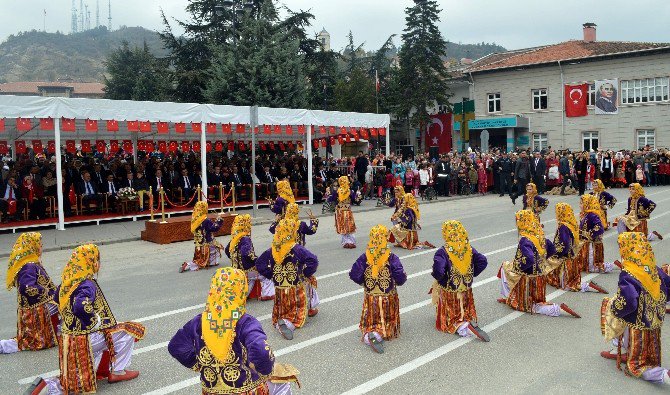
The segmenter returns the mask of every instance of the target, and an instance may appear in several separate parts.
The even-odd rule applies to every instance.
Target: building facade
[[[104,84],[98,83],[72,82],[45,82],[31,81],[29,82],[13,82],[0,84],[0,95],[33,96],[56,97],[83,98],[100,99],[104,97]]]

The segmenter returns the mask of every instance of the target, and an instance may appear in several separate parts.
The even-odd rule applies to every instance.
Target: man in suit
[[[515,196],[522,196],[525,192],[526,185],[530,182],[531,177],[531,173],[530,164],[526,151],[521,151],[519,158],[516,162],[514,174],[514,183],[517,189],[517,194],[512,196],[513,203],[515,203]]]
[[[182,191],[182,195],[185,200],[189,200],[194,193],[196,185],[193,180],[189,175],[187,169],[182,169],[181,174],[177,179],[177,184],[178,188]]]
[[[276,192],[276,183],[274,178],[271,173],[269,164],[265,164],[262,172],[257,175],[259,179],[261,184],[261,195],[264,197],[274,196]]]
[[[578,155],[577,159],[575,161],[575,173],[577,178],[577,182],[578,186],[579,196],[581,196],[585,193],[586,181],[586,176],[588,157],[588,152],[584,152]]]
[[[135,189],[136,187],[135,178],[134,180],[134,175],[132,172],[128,172],[125,179],[124,180],[121,185],[123,188],[127,187]]]
[[[117,193],[120,188],[118,183],[115,179],[113,174],[109,173],[106,180],[103,185],[102,183],[100,190],[107,195],[107,200],[109,205],[112,210],[116,211],[118,201],[118,197]]]
[[[512,192],[511,183],[511,176],[513,169],[513,164],[507,153],[508,152],[503,152],[501,157],[495,162],[495,167],[497,167],[499,176],[500,195],[501,197],[507,194]]]
[[[106,173],[100,164],[95,164],[94,166],[94,170],[92,174],[92,178],[93,180],[97,185],[99,189],[102,189],[102,185],[103,186],[107,179]]]
[[[440,155],[440,159],[436,166],[437,174],[437,191],[440,196],[450,197],[450,180],[451,166],[446,155]]]
[[[84,172],[82,175],[82,181],[78,185],[78,189],[77,193],[82,197],[81,201],[82,207],[87,207],[89,210],[92,203],[96,203],[96,212],[101,214],[104,199],[103,195],[100,194],[98,189],[92,179],[90,173]]]
[[[566,150],[559,161],[559,172],[562,178],[561,195],[565,195],[565,188],[569,183],[571,179],[571,171],[568,157],[568,153]]]
[[[2,213],[2,222],[8,222],[9,220],[18,221],[22,220],[21,214],[22,214],[25,207],[25,203],[21,198],[21,188],[17,185],[13,176],[8,178],[6,183],[0,187],[0,210]],[[16,212],[10,217],[9,212],[10,205],[16,205]]]
[[[534,156],[531,162],[531,172],[533,181],[537,187],[538,193],[540,195],[544,193],[544,189],[546,170],[547,170],[546,165],[545,159],[541,156],[540,152],[535,151]]]
[[[230,179],[235,185],[236,198],[239,200],[243,191],[246,195],[251,201],[250,187],[249,182],[244,175],[240,173],[237,166],[233,165],[231,174]]]

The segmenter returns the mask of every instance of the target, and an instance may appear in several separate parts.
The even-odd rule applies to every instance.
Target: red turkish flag
[[[294,143],[291,141],[289,141],[288,144],[288,148],[289,150],[293,150],[294,148]]]
[[[288,135],[292,135],[293,133],[293,129],[291,125],[287,125],[286,128],[286,134]]]
[[[319,141],[320,140],[317,139],[313,140],[313,145],[314,149],[318,149],[319,147]]]
[[[377,128],[372,128],[371,127],[370,132],[371,137],[378,137],[378,132]]]
[[[7,154],[8,154],[9,150],[8,151],[7,141],[0,141],[0,154],[4,155]]]
[[[118,140],[110,140],[110,153],[113,154],[117,154],[119,150],[119,144]]]
[[[127,130],[130,132],[139,132],[139,122],[137,121],[127,121]]]
[[[362,128],[360,132],[362,138],[367,140],[369,137],[368,132],[366,128]]]
[[[90,140],[82,140],[81,143],[81,151],[85,153],[89,153],[92,152],[91,148],[91,144]]]
[[[378,131],[380,136],[386,136],[386,128],[379,128]]]
[[[274,128],[274,134],[281,134],[282,132],[282,126],[280,125],[275,125]]]
[[[96,143],[96,151],[99,153],[105,153],[106,149],[106,143],[102,140],[97,140]]]
[[[48,117],[50,118],[44,118],[40,119],[40,130],[50,131],[54,130],[54,122],[53,118]]]
[[[66,151],[73,154],[76,153],[76,145],[74,140],[66,140]]]
[[[16,121],[16,127],[18,131],[27,131],[31,130],[32,126],[31,119],[25,118],[17,118]]]
[[[154,152],[154,142],[152,141],[148,141],[146,142],[145,151],[146,153],[150,153]]]
[[[119,130],[119,128],[118,121],[114,120],[108,120],[106,123],[106,127],[108,132],[118,132]]]
[[[271,134],[272,132],[272,126],[270,125],[263,125],[263,133],[266,134]]]
[[[347,133],[346,136],[346,142],[349,143],[351,142],[351,135]]]
[[[238,145],[238,149],[241,151],[245,151],[246,149],[245,143],[241,141],[240,141]]]
[[[200,152],[201,150],[201,145],[200,141],[194,141],[192,144],[192,148],[193,152]]]
[[[579,85],[565,85],[565,107],[566,117],[580,117],[588,115],[587,103],[588,97],[588,84],[584,83]]]
[[[245,133],[245,125],[243,124],[237,124],[236,127],[236,133],[242,134]]]
[[[340,134],[345,135],[347,134],[347,128],[343,126],[341,127],[340,128]]]
[[[162,153],[166,153],[167,151],[167,144],[165,141],[162,141],[158,142],[158,150]]]
[[[336,141],[335,137],[333,136],[331,136],[330,139],[330,145],[333,146],[335,145]]]
[[[186,124],[184,123],[175,123],[175,132],[178,133],[185,133],[186,131]]]
[[[229,141],[228,143],[227,150],[230,151],[234,151],[235,147],[235,146],[233,141]]]
[[[138,150],[139,151],[145,151],[146,147],[146,141],[142,140],[139,140],[137,144]]]
[[[359,133],[354,133],[354,139],[357,143],[360,139]]]
[[[165,134],[169,132],[169,124],[166,122],[157,122],[157,132],[160,134]]]
[[[438,147],[438,152],[442,154],[450,152],[452,149],[452,113],[439,113],[430,116],[431,123],[427,126],[425,140],[428,147]]]
[[[325,135],[327,130],[325,126],[319,126],[319,133]]]
[[[144,122],[140,122],[139,129],[140,127],[140,132],[151,132],[152,130],[152,126],[151,122],[147,121],[142,121]]]
[[[190,151],[190,143],[187,141],[182,141],[181,146],[182,151],[186,153]]]
[[[284,151],[286,147],[284,143],[285,142],[279,142],[279,149],[282,151]]]
[[[5,130],[5,120],[6,119],[2,118],[0,120],[0,132],[4,132]]]
[[[303,125],[298,125],[298,133],[301,134],[305,134],[305,126]]]
[[[271,142],[269,143],[270,147],[271,150],[275,150],[275,143],[273,142]]]
[[[231,134],[232,132],[232,125],[230,124],[223,124],[222,126],[222,130],[224,134]]]
[[[201,133],[202,131],[202,124],[200,123],[191,123],[191,130],[195,133]]]
[[[39,153],[43,153],[43,148],[41,140],[33,140],[32,143],[33,150],[35,153],[35,154]]]
[[[217,124],[215,123],[207,123],[206,126],[206,133],[213,134],[215,134],[217,131]]]
[[[133,145],[131,140],[124,140],[123,143],[123,149],[126,153],[130,153],[133,152]]]
[[[339,135],[338,138],[338,143],[341,145],[343,145],[345,141],[345,139],[343,135]]]
[[[98,121],[96,120],[86,119],[85,124],[85,130],[88,132],[97,132],[98,130]]]
[[[222,141],[217,141],[214,146],[215,146],[215,151],[218,152],[222,152],[224,147]]]
[[[321,139],[321,146],[322,148],[326,148],[327,146],[327,141],[324,137],[324,139]]]
[[[177,142],[173,141],[172,140],[169,144],[169,151],[173,153],[178,151],[178,146]]]
[[[66,118],[62,118],[60,127],[61,131],[72,132],[76,131],[76,126],[75,119]]]
[[[329,129],[329,134],[331,135],[335,135],[336,133],[336,127],[332,126],[330,126]]]
[[[263,143],[261,140],[260,144],[260,148],[262,151],[266,151],[267,149],[267,147],[264,141]]]
[[[55,153],[55,141],[51,140],[52,141],[48,141],[47,146],[47,151],[50,155],[51,154]]]

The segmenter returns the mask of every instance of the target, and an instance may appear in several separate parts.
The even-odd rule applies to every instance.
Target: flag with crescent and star
[[[573,85],[565,85],[565,109],[566,117],[582,117],[588,115],[587,103],[588,99],[588,84],[584,83],[585,84]]]
[[[438,147],[440,154],[449,152],[452,148],[452,113],[439,113],[430,116],[430,122],[427,127],[426,132],[426,147]]]

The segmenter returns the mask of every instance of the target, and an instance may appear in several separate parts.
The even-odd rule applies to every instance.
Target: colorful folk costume
[[[645,197],[645,193],[643,187],[638,183],[634,183],[629,186],[631,196],[628,198],[628,205],[626,214],[617,219],[619,233],[628,232],[640,232],[648,235],[648,239],[651,241],[657,238],[661,240],[664,238],[657,231],[649,232],[647,223],[650,216],[656,207],[656,203]]]
[[[50,348],[57,345],[58,307],[53,301],[56,288],[41,263],[42,241],[40,233],[34,232],[22,233],[15,243],[10,255],[6,281],[7,290],[17,287],[17,334],[16,338],[5,340],[0,340],[0,354],[7,354],[22,351],[36,351]]]
[[[605,222],[604,224],[605,230],[609,230],[609,222],[607,218],[608,211],[606,210],[613,208],[617,202],[617,199],[609,193],[605,191],[605,187],[603,183],[600,179],[595,179],[593,183],[593,190],[591,194],[595,195],[599,203],[604,214]]]
[[[604,247],[603,242],[604,224],[605,218],[599,203],[594,195],[586,194],[588,195],[582,195],[580,203],[581,207],[581,218],[579,230],[580,233],[581,247],[578,259],[579,261],[580,270],[587,272],[610,273],[614,267],[613,263],[604,261]]]
[[[398,223],[398,217],[400,216],[399,212],[403,205],[403,199],[405,194],[404,189],[402,185],[396,185],[393,190],[394,197],[388,202],[388,206],[394,208],[394,212],[391,217],[391,221],[394,225]]]
[[[540,215],[548,206],[548,200],[538,195],[537,188],[534,183],[528,183],[526,186],[526,191],[523,197],[523,210],[529,210],[536,214],[539,220]]]
[[[284,218],[286,210],[288,205],[295,203],[295,198],[289,182],[288,180],[281,180],[277,182],[277,199],[271,202],[270,206],[270,210],[275,214],[275,220],[271,226],[271,232],[279,221]]]
[[[407,277],[399,258],[390,252],[387,244],[388,230],[384,225],[377,225],[371,229],[369,242],[365,253],[360,256],[353,265],[349,275],[354,282],[364,287],[364,296],[362,313],[359,327],[363,335],[362,340],[374,350],[379,353],[384,353],[383,342],[398,337],[400,333],[400,313],[398,293],[396,288],[406,283]]]
[[[356,197],[356,193],[350,189],[348,176],[341,176],[338,180],[338,186],[337,193],[329,196],[327,200],[331,203],[336,203],[335,216],[335,222],[336,232],[342,236],[341,243],[344,248],[352,249],[356,247],[356,243],[355,236],[356,226],[351,206]]]
[[[579,227],[573,209],[568,203],[556,203],[557,230],[553,242],[557,253],[551,259],[558,260],[558,266],[547,275],[547,282],[551,285],[557,288],[569,291],[578,292],[586,292],[591,288],[599,292],[608,293],[595,282],[581,282],[581,272],[579,256],[580,250],[580,246]]]
[[[499,303],[504,303],[516,310],[529,313],[546,315],[554,317],[560,315],[561,309],[577,318],[581,317],[566,305],[551,304],[546,302],[546,274],[549,270],[547,259],[555,255],[555,248],[553,243],[544,237],[544,232],[535,214],[527,209],[516,212],[516,220],[520,238],[517,250],[513,261],[504,262],[499,273],[501,280],[501,293],[504,299],[498,299]]]
[[[271,247],[257,259],[256,266],[259,274],[267,278],[272,278],[275,288],[274,308],[272,314],[272,322],[285,339],[292,340],[294,329],[302,327],[305,323],[310,310],[316,309],[318,301],[311,297],[310,291],[314,291],[313,287],[308,287],[307,282],[314,286],[317,280],[313,277],[318,267],[318,260],[316,256],[297,243],[297,221],[290,219],[282,219],[277,227]]]
[[[601,307],[601,329],[606,340],[612,340],[614,349],[600,353],[604,358],[617,360],[617,366],[627,374],[655,383],[670,385],[668,369],[661,367],[661,332],[670,290],[670,277],[656,265],[654,254],[645,234],[637,232],[626,232],[619,235],[618,240],[623,269],[620,273],[617,294],[612,298],[604,298]]]
[[[435,280],[431,290],[437,315],[436,322],[436,328],[440,331],[452,334],[457,333],[463,337],[476,336],[487,343],[491,338],[477,325],[477,316],[472,289],[473,280],[486,269],[488,262],[486,257],[474,249],[470,244],[467,232],[459,221],[451,220],[443,223],[442,228],[442,233],[445,245],[434,254],[432,275]]]
[[[290,384],[272,384],[273,368],[275,368],[275,357],[260,323],[256,318],[246,313],[246,303],[248,291],[247,277],[244,271],[229,267],[218,269],[212,278],[209,292],[204,312],[196,316],[174,335],[168,345],[168,352],[180,363],[190,369],[200,372],[202,395],[226,394],[265,395],[280,392],[277,390],[286,390],[290,393]]]
[[[191,231],[194,236],[195,251],[192,261],[183,263],[179,270],[180,274],[186,271],[194,271],[219,265],[219,260],[222,255],[223,246],[215,239],[215,233],[218,232],[223,224],[223,219],[219,216],[214,222],[208,218],[208,205],[206,201],[197,202],[193,210],[191,222]]]
[[[62,281],[57,291],[56,298],[62,320],[62,334],[59,346],[60,378],[45,379],[37,386],[47,386],[50,393],[79,394],[96,392],[97,386],[96,379],[107,378],[110,383],[132,380],[139,375],[138,371],[126,370],[130,363],[135,341],[144,338],[145,329],[142,324],[131,322],[121,323],[117,322],[105,297],[95,278],[100,268],[100,257],[98,247],[92,244],[77,247],[63,270]]]
[[[389,236],[389,241],[396,244],[396,246],[410,250],[424,248],[435,248],[430,242],[420,242],[418,236],[418,230],[421,228],[418,222],[421,216],[419,208],[415,196],[411,193],[406,193],[402,200],[402,206],[397,212],[394,219],[398,222],[391,228]]]
[[[306,244],[306,235],[313,235],[317,232],[319,223],[318,219],[314,217],[310,210],[310,213],[309,211],[310,221],[309,225],[303,221],[299,221],[299,215],[300,209],[297,203],[289,203],[286,207],[284,218],[291,218],[295,220],[299,223],[298,234],[298,243],[303,246],[307,245]],[[274,221],[269,230],[274,235],[278,221]]]
[[[231,260],[232,267],[236,269],[242,270],[246,273],[249,286],[249,293],[248,298],[260,298],[261,301],[266,301],[274,299],[274,285],[271,279],[259,275],[255,266],[257,258],[251,238],[251,216],[246,214],[236,216],[233,222],[231,234],[231,240],[224,250],[226,254]]]

